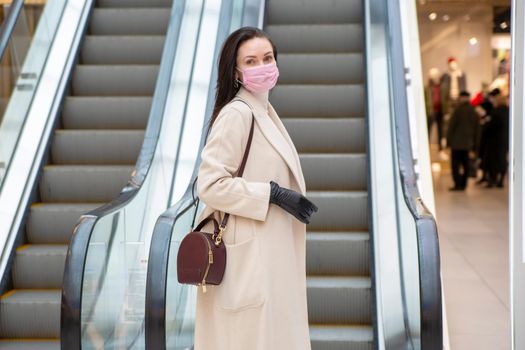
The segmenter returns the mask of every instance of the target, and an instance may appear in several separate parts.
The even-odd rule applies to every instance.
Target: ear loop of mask
[[[235,88],[236,87],[240,86],[239,85],[239,84],[243,86],[244,85],[243,82],[236,78],[234,81]],[[238,68],[236,67],[235,69],[241,72],[243,72]]]

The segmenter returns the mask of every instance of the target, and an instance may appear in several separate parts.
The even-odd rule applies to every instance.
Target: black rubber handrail
[[[117,213],[133,199],[141,188],[150,169],[157,146],[164,115],[164,110],[167,99],[175,56],[177,49],[185,1],[173,1],[162,57],[143,143],[133,172],[130,179],[119,195],[109,203],[86,214],[81,217],[74,230],[69,246],[64,271],[61,308],[61,349],[81,349],[82,335],[81,321],[82,293],[85,266],[90,239],[98,221],[105,216]],[[115,231],[114,224],[109,237],[114,237]],[[108,254],[112,250],[109,245]]]
[[[4,21],[3,25],[0,28],[0,61],[2,60],[4,55],[6,51],[17,21],[20,14],[23,8],[24,0],[14,0],[10,5],[8,14]]]
[[[194,190],[191,183],[182,198],[177,204],[169,209],[159,217],[155,225],[154,232],[152,236],[149,255],[147,276],[146,291],[145,324],[145,337],[146,349],[166,350],[166,304],[168,280],[169,260],[173,230],[177,220],[191,209],[194,208],[195,214],[198,206],[198,200],[194,196]],[[196,176],[198,168],[196,166],[192,177],[192,183]]]
[[[437,226],[434,217],[424,204],[417,186],[417,176],[414,165],[411,141],[405,73],[400,6],[399,0],[387,0],[387,6],[389,35],[390,41],[390,68],[392,83],[392,97],[399,170],[404,199],[409,210],[415,221],[416,227],[419,268],[420,294],[420,308],[421,350],[441,350],[443,346],[442,293],[441,284],[439,244]]]

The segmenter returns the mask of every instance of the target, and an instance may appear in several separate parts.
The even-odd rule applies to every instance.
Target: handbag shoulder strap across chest
[[[241,163],[234,177],[242,177],[250,150],[253,137],[254,129],[254,124],[255,118],[251,106],[243,100],[239,98],[235,98],[231,101],[238,101],[242,102],[248,106],[252,112],[252,118],[250,130],[248,139],[247,143]],[[222,237],[222,234],[225,228],[229,218],[229,213],[225,213],[225,214],[218,229],[219,243]],[[201,221],[202,224],[211,220],[216,221],[213,217],[214,212],[211,212],[206,218]],[[193,196],[194,188],[197,180],[196,176],[192,188],[192,194]],[[214,233],[217,234],[217,232]]]
[[[235,176],[236,177],[242,177],[250,150],[253,137],[254,129],[254,122],[255,118],[253,114],[253,111],[250,105],[241,99],[236,98],[231,101],[239,101],[245,103],[252,111],[252,118],[250,130],[249,135],[243,157],[240,165]],[[223,219],[219,228],[221,232],[225,229],[227,223],[229,218],[230,213],[225,213]]]

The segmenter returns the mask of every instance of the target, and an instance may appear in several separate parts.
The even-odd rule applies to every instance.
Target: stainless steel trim
[[[512,0],[512,31],[511,35],[512,41],[511,75],[510,84],[510,103],[509,182],[509,217],[510,287],[511,349],[525,349],[525,241],[524,237],[525,223],[525,198],[524,193],[525,175],[524,166],[525,144],[523,140],[525,133],[525,124],[523,120],[525,109],[525,102],[523,98],[525,90],[525,3],[520,0]]]

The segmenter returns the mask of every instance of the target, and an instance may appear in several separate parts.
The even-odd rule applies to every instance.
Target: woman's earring
[[[239,87],[238,81],[236,78],[234,81],[234,87],[237,88]]]

